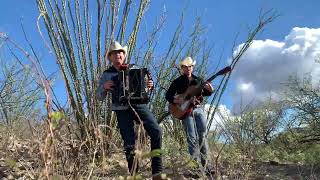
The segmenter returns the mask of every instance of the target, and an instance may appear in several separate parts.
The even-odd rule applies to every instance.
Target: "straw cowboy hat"
[[[125,56],[127,55],[127,46],[123,46],[125,47],[121,46],[121,44],[119,42],[115,41],[113,41],[110,46],[107,53],[107,57],[109,58],[110,53],[113,51],[123,51]]]
[[[195,62],[191,57],[187,57],[180,62],[180,67],[185,66],[194,66],[196,64],[196,60]]]

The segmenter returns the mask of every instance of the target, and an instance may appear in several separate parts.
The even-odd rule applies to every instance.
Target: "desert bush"
[[[10,127],[19,125],[19,121],[24,121],[27,119],[35,119],[40,118],[38,114],[40,111],[39,103],[41,99],[44,96],[41,91],[40,86],[36,84],[36,81],[33,73],[29,66],[25,66],[21,64],[18,60],[7,61],[1,58],[0,61],[1,66],[0,77],[0,122],[4,122]]]

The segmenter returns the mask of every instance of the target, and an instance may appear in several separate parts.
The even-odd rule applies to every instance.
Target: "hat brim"
[[[127,53],[127,46],[122,47],[124,48],[119,48],[113,49],[108,51],[107,56],[108,58],[110,54],[110,53],[114,51],[123,51],[126,57]]]

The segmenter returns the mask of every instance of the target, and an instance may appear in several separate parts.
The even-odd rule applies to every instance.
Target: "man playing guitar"
[[[173,116],[177,118],[181,119],[185,131],[187,135],[187,140],[189,153],[195,161],[199,162],[200,159],[203,167],[207,167],[207,156],[208,146],[206,136],[206,123],[207,119],[203,109],[198,105],[202,100],[202,96],[209,96],[213,93],[213,89],[212,85],[208,82],[203,82],[201,88],[200,93],[194,97],[190,97],[189,95],[182,95],[194,87],[199,83],[200,78],[192,74],[196,61],[193,61],[191,57],[187,57],[180,62],[180,66],[182,75],[174,80],[171,84],[166,94],[166,100],[169,101],[170,105],[173,109],[169,108]],[[175,116],[175,109],[184,113],[181,115]],[[180,110],[184,108],[191,109],[192,112],[185,112],[182,110]],[[207,173],[210,172],[209,169],[205,169]]]

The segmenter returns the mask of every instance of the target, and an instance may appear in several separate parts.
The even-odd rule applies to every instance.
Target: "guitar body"
[[[186,117],[192,113],[192,107],[189,107],[185,109],[182,109],[179,105],[170,103],[169,106],[169,111],[172,115],[174,117],[178,119],[182,120]]]
[[[186,117],[192,113],[193,108],[195,104],[195,100],[196,100],[195,96],[200,96],[202,91],[201,87],[195,86],[190,86],[185,92],[185,93],[174,96],[176,97],[180,97],[184,99],[184,101],[181,105],[177,104],[170,103],[169,106],[169,111],[172,115],[174,117],[178,119],[182,120]]]

